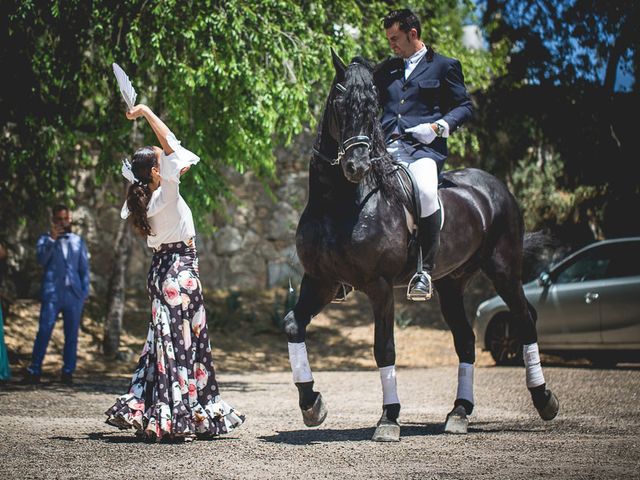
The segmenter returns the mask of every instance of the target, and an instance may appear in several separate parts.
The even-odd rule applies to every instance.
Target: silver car
[[[602,366],[612,366],[621,361],[640,361],[640,237],[630,237],[594,243],[572,254],[552,267],[548,272],[543,272],[537,280],[524,285],[524,291],[527,298],[537,311],[538,342],[541,351],[567,357],[585,357]],[[512,334],[509,309],[498,295],[478,305],[475,324],[476,342],[481,349],[490,351],[497,364],[518,364],[522,362],[522,346]]]

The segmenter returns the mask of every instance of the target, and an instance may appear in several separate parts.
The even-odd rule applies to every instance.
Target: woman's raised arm
[[[133,120],[143,115],[156,135],[166,155],[171,155],[174,151],[170,146],[167,140],[167,135],[171,132],[164,122],[147,106],[143,104],[138,104],[130,110],[126,112],[126,117],[131,120]]]

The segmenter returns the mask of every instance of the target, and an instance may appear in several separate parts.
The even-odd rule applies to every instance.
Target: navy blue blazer
[[[37,260],[44,269],[41,288],[41,297],[43,301],[62,302],[64,297],[64,290],[66,286],[66,277],[69,278],[70,288],[80,301],[84,301],[89,293],[89,265],[87,248],[83,239],[75,233],[67,233],[68,243],[68,253],[65,259],[61,243],[60,237],[55,241],[47,234],[42,234],[37,243]]]
[[[405,69],[403,58],[391,57],[376,67],[375,79],[383,109],[381,122],[387,143],[394,132],[404,134],[406,129],[424,123],[433,123],[442,118],[450,127],[450,134],[472,116],[472,104],[466,89],[460,61],[441,55],[428,48],[426,53],[405,81],[404,74]],[[412,156],[416,158],[432,157],[441,168],[448,153],[446,139],[438,136],[430,145],[420,144],[412,139],[408,143],[414,145]]]

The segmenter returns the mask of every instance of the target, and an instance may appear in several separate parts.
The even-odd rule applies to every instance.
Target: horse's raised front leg
[[[382,415],[378,423],[372,441],[400,441],[400,428],[398,421],[400,410],[400,403],[397,391],[395,363],[394,318],[394,303],[392,283],[383,278],[380,278],[363,289],[369,298],[373,307],[375,323],[374,355],[379,371],[381,380],[383,396]]]
[[[468,278],[453,279],[445,278],[436,282],[436,288],[438,292],[442,314],[452,333],[456,352],[459,360],[458,371],[458,383],[456,397],[453,408],[446,418],[444,429],[446,433],[467,434],[469,419],[474,407],[473,380],[475,357],[475,335],[464,311],[463,294]]]
[[[324,420],[328,412],[319,392],[313,390],[314,382],[307,355],[305,339],[307,325],[310,323],[312,316],[320,312],[332,299],[336,290],[336,284],[324,282],[314,279],[305,274],[302,280],[299,298],[295,308],[286,315],[283,323],[285,331],[288,337],[288,342],[289,357],[294,381],[299,393],[299,405],[302,412],[305,425],[310,427],[320,425]]]

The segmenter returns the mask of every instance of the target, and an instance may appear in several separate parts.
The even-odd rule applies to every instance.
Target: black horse
[[[311,318],[332,301],[341,285],[346,284],[365,293],[371,301],[375,317],[374,357],[379,368],[395,365],[393,286],[407,283],[417,267],[418,242],[411,242],[411,200],[402,184],[403,178],[386,149],[378,118],[379,107],[373,67],[357,56],[348,67],[333,53],[333,61],[336,73],[325,107],[309,169],[309,198],[298,225],[296,239],[297,252],[305,271],[297,304],[284,318],[284,327],[289,339],[290,359],[305,424],[312,427],[323,422],[327,411],[321,395],[313,390],[313,380],[306,355],[305,332]],[[492,175],[477,169],[464,169],[444,173],[443,177],[453,186],[439,191],[445,214],[440,247],[433,276],[443,315],[453,334],[456,353],[461,361],[472,365],[475,360],[475,336],[463,308],[463,293],[468,280],[480,269],[486,274],[511,310],[514,325],[524,345],[537,342],[534,311],[524,296],[521,278],[524,236],[523,219],[517,203],[504,184]],[[401,405],[397,402],[383,406],[383,413],[373,440],[398,440],[400,430],[397,421]],[[558,413],[558,399],[543,385],[530,390],[534,404],[543,419],[550,420]],[[447,431],[464,433],[474,404],[458,398],[447,418]]]

